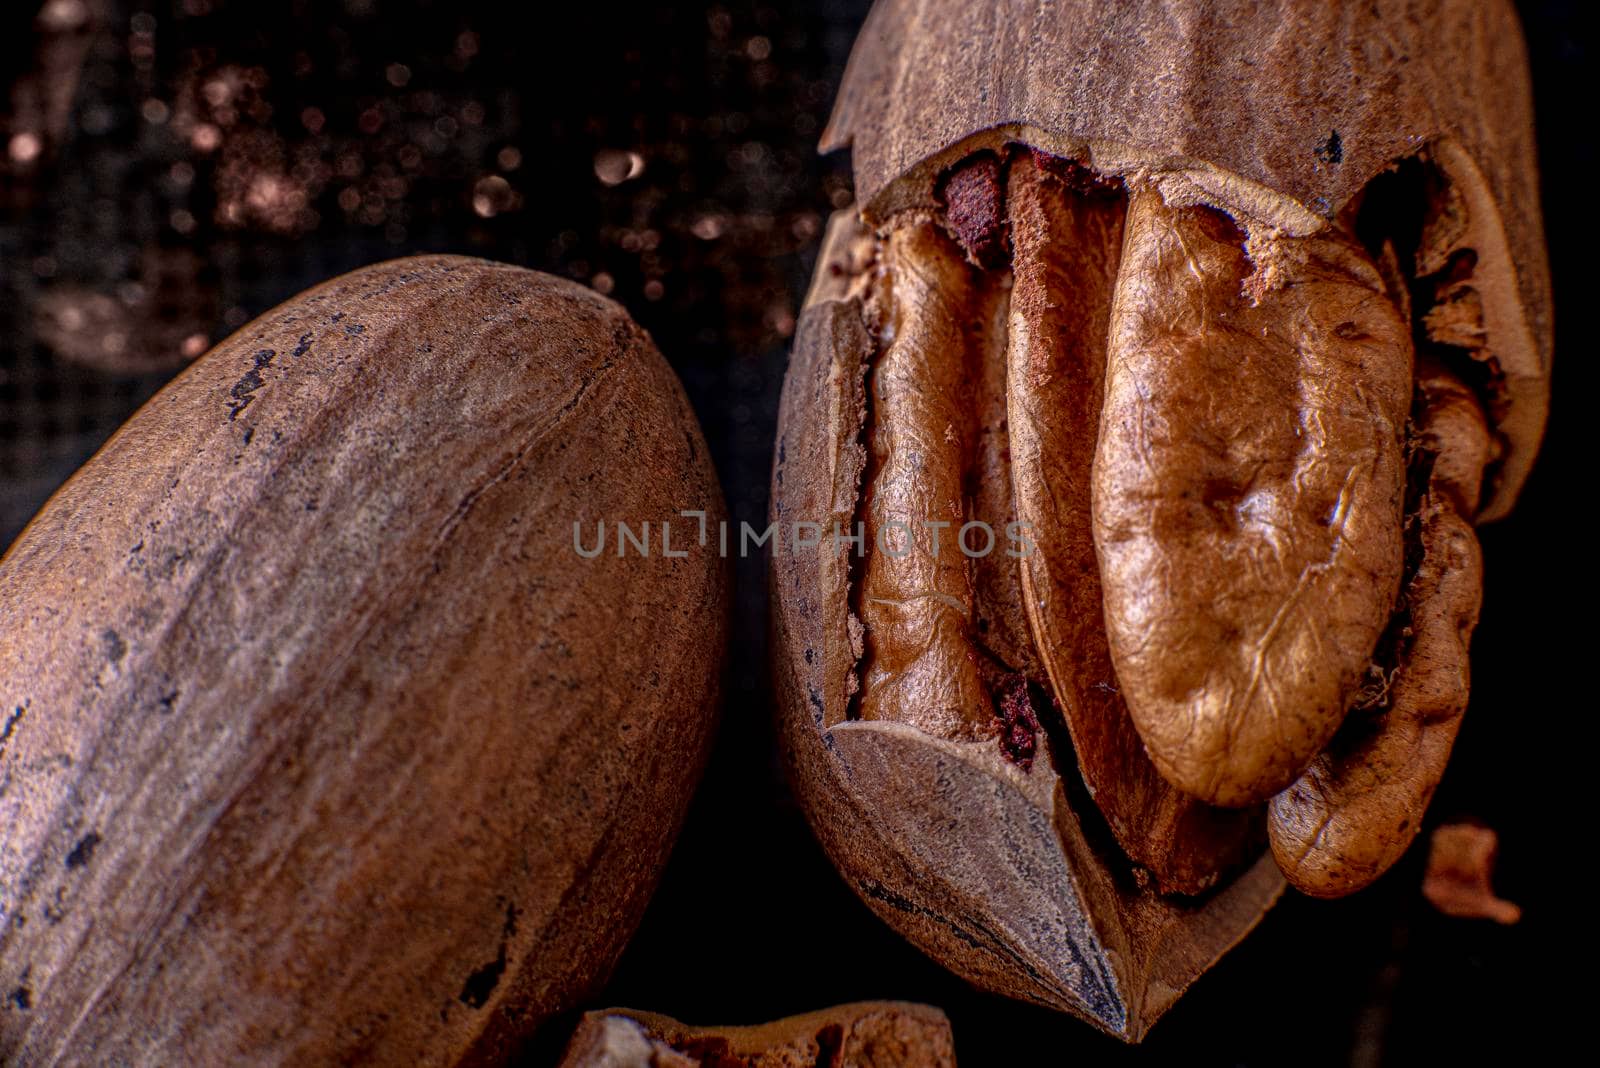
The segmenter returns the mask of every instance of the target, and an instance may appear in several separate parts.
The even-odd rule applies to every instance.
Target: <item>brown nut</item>
[[[696,1027],[662,1015],[617,1008],[585,1013],[566,1051],[559,1068],[809,1068],[813,1066],[861,1066],[865,1068],[954,1068],[956,1062],[949,1020],[937,1008],[906,1002],[862,1002],[842,1005],[758,1025]]]
[[[1158,770],[1179,789],[1215,804],[1237,806],[1267,799],[1293,781],[1336,731],[1390,615],[1400,580],[1404,428],[1412,388],[1409,328],[1387,297],[1377,267],[1353,239],[1334,233],[1280,239],[1274,250],[1276,279],[1257,296],[1244,289],[1251,271],[1241,232],[1210,208],[1170,208],[1151,185],[1132,189],[1110,337],[1104,408],[1093,468],[1093,511],[1108,637],[1129,711]]]
[[[1548,393],[1549,304],[1534,178],[1525,59],[1508,6],[1451,0],[1419,10],[1297,1],[1265,11],[1252,4],[881,0],[856,46],[824,147],[852,146],[860,208],[835,219],[801,320],[783,402],[773,486],[775,654],[788,758],[811,823],[849,882],[880,915],[949,967],[987,988],[1069,1010],[1134,1040],[1273,902],[1282,885],[1262,842],[1302,890],[1331,895],[1364,886],[1406,848],[1444,766],[1465,699],[1465,651],[1479,587],[1472,523],[1507,511],[1539,445]],[[970,526],[1017,535],[985,555],[955,537]],[[834,532],[813,550],[783,531]]]
[[[1469,684],[1468,644],[1478,616],[1482,584],[1481,552],[1469,518],[1477,511],[1479,487],[1491,439],[1472,391],[1441,366],[1431,363],[1419,368],[1416,460],[1422,497],[1411,511],[1410,573],[1390,627],[1393,639],[1378,652],[1378,692],[1364,703],[1294,785],[1271,800],[1270,840],[1279,865],[1296,887],[1314,896],[1339,896],[1365,886],[1400,858],[1420,830],[1420,819],[1442,775],[1467,704]]]
[[[49,502],[0,564],[0,1061],[10,1064],[346,1063],[441,1064],[499,1062],[526,1032],[596,989],[639,920],[709,749],[727,621],[729,573],[713,552],[696,548],[680,509],[721,513],[720,493],[696,421],[669,367],[621,308],[577,285],[517,268],[460,258],[416,258],[369,267],[309,291],[245,326],[157,395]],[[588,549],[596,523],[674,521],[674,552],[585,558],[574,551],[575,522]]]

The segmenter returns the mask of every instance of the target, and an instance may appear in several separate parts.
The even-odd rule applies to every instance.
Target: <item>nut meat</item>
[[[1478,610],[1482,563],[1473,524],[1508,511],[1539,441],[1547,398],[1549,309],[1533,177],[1525,65],[1514,20],[1503,4],[1392,6],[1083,3],[882,0],[852,58],[825,147],[853,146],[860,209],[836,217],[802,318],[782,409],[773,519],[834,532],[818,551],[779,549],[773,574],[778,665],[792,772],[818,835],[864,900],[928,951],[981,985],[1076,1012],[1121,1037],[1137,1039],[1199,973],[1245,934],[1288,881],[1309,894],[1335,897],[1368,885],[1407,849],[1444,767],[1467,702],[1467,647]]]

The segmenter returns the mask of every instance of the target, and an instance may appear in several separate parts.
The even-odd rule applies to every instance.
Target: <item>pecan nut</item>
[[[818,836],[863,899],[910,938],[979,985],[1072,1011],[1133,1040],[1260,917],[1287,881],[1314,896],[1337,896],[1367,885],[1407,848],[1442,772],[1466,703],[1467,645],[1477,612],[1482,563],[1472,524],[1507,512],[1539,445],[1548,393],[1548,291],[1534,190],[1525,62],[1509,8],[1454,0],[1408,9],[1295,0],[1266,12],[1251,4],[882,0],[856,46],[824,147],[853,147],[859,209],[835,216],[801,321],[783,401],[772,497],[775,521],[856,535],[776,556],[772,578],[781,715],[793,777]]]
[[[573,553],[573,521],[659,522],[688,507],[720,520],[722,499],[693,411],[656,347],[618,306],[569,281],[464,257],[421,257],[371,266],[304,293],[242,328],[164,388],[61,489],[0,561],[0,1010],[0,1062],[7,1064],[442,1064],[502,1062],[543,1020],[573,1008],[602,983],[643,913],[710,747],[730,600],[728,567],[705,549],[584,559]]]

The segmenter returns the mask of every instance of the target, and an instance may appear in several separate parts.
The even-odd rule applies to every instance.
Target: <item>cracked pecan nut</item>
[[[674,519],[686,507],[721,515],[721,497],[697,423],[668,365],[619,307],[572,283],[512,267],[459,258],[421,258],[368,267],[305,293],[243,327],[155,396],[44,508],[0,564],[0,1063],[498,1063],[526,1031],[593,992],[641,917],[708,751],[727,624],[729,572],[712,552],[584,559],[573,552],[573,522]]]
[[[881,0],[854,51],[824,147],[852,147],[859,206],[834,218],[799,328],[781,410],[773,520],[835,533],[814,551],[777,551],[772,576],[781,715],[792,774],[817,834],[860,896],[917,944],[981,986],[1073,1011],[1120,1037],[1137,1040],[1193,979],[1248,931],[1288,881],[1309,894],[1335,897],[1370,883],[1408,847],[1445,764],[1466,703],[1467,645],[1477,612],[1482,569],[1473,524],[1507,512],[1539,444],[1548,394],[1549,306],[1535,189],[1525,59],[1507,6],[1452,0],[1417,5],[1251,4]]]

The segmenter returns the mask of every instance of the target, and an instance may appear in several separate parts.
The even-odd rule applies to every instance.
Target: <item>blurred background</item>
[[[819,158],[814,149],[867,1],[511,4],[462,0],[165,0],[6,0],[0,12],[0,544],[8,544],[54,488],[167,379],[233,329],[306,287],[369,262],[426,251],[482,255],[568,276],[620,301],[652,334],[685,383],[711,444],[734,519],[763,526],[777,399],[797,312],[827,213],[851,201],[847,158]],[[1500,839],[1497,892],[1523,909],[1518,924],[1444,917],[1420,895],[1426,850],[1419,848],[1369,892],[1336,904],[1290,897],[1175,1008],[1142,1048],[1126,1049],[1068,1018],[976,992],[902,943],[854,898],[819,851],[784,785],[771,734],[763,560],[741,561],[734,656],[719,746],[660,891],[599,1004],[623,1004],[703,1023],[749,1023],[858,998],[931,1001],[951,1015],[962,1063],[1403,1064],[1524,1055],[1554,1029],[1585,913],[1559,900],[1587,862],[1579,765],[1594,699],[1573,683],[1585,583],[1569,486],[1587,487],[1573,406],[1589,385],[1588,338],[1576,339],[1580,293],[1595,281],[1584,186],[1596,162],[1586,71],[1594,40],[1586,2],[1520,3],[1532,58],[1557,313],[1556,403],[1543,458],[1513,518],[1484,532],[1489,584],[1474,647],[1474,702],[1430,819],[1491,827]],[[570,1018],[549,1027],[527,1050],[526,1064],[548,1064],[571,1028]]]

